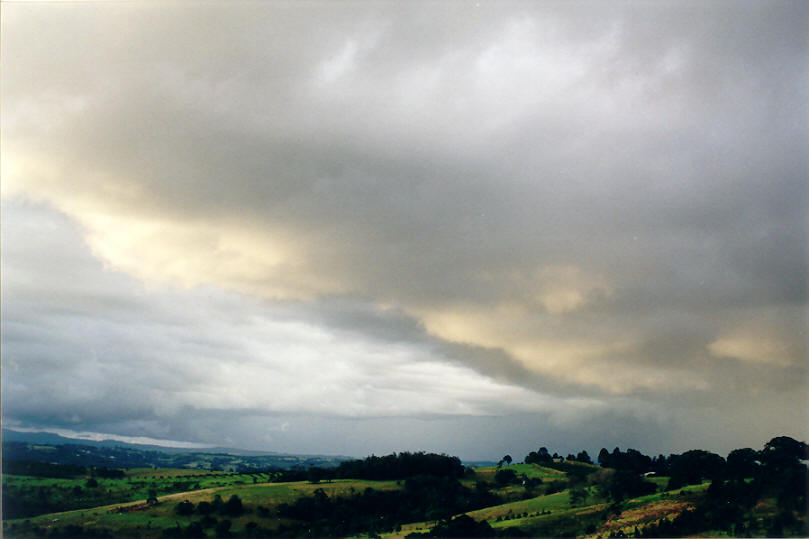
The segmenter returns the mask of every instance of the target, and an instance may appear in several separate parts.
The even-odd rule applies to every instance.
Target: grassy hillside
[[[197,506],[200,502],[213,503],[217,496],[224,502],[236,494],[245,508],[242,514],[214,515],[217,521],[227,520],[231,521],[231,533],[238,534],[247,530],[248,523],[253,522],[267,529],[277,529],[279,524],[289,524],[288,520],[277,517],[277,509],[280,504],[292,502],[320,490],[330,497],[365,491],[370,488],[381,491],[392,490],[402,488],[393,481],[336,480],[328,483],[314,484],[306,482],[270,483],[251,485],[234,485],[171,494],[158,497],[158,504],[150,505],[140,499],[133,502],[100,505],[89,509],[61,512],[42,515],[28,519],[14,519],[4,522],[4,534],[9,537],[21,537],[34,536],[38,533],[51,533],[74,526],[83,528],[107,530],[114,536],[160,537],[164,529],[177,527],[186,528],[192,522],[201,520],[200,514],[182,515],[177,513],[177,505],[185,500]]]
[[[637,452],[612,452],[616,469],[569,461],[463,468],[453,456],[405,453],[366,459],[335,469],[242,474],[182,469],[91,470],[87,474],[77,475],[82,468],[54,464],[16,465],[17,475],[3,475],[4,508],[11,503],[4,515],[3,537],[199,537],[241,536],[245,537],[366,536],[405,537],[412,534],[448,536],[637,537],[660,536],[809,536],[805,514],[807,466],[803,463],[803,447],[793,440],[781,438],[768,443],[763,452],[743,450],[725,459],[703,451],[693,451],[652,463]],[[340,470],[393,479],[337,478]],[[653,465],[672,474],[651,476],[643,468]],[[8,518],[21,510],[32,514]],[[46,471],[61,477],[41,477]]]
[[[271,474],[239,474],[220,472],[178,469],[137,469],[127,471],[124,478],[111,478],[93,477],[89,474],[71,478],[53,478],[3,474],[3,518],[28,517],[50,512],[93,507],[106,504],[141,500],[145,501],[153,490],[157,496],[173,493],[229,486],[247,485],[271,480]]]

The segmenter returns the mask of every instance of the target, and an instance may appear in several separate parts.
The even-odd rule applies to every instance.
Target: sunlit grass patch
[[[570,508],[570,498],[569,491],[566,490],[558,493],[503,504],[469,512],[467,514],[476,520],[496,521],[497,518],[513,517],[525,514],[532,515],[549,511],[558,511]]]

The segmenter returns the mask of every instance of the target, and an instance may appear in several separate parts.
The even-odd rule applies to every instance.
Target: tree
[[[615,501],[620,501],[627,498],[632,498],[649,494],[653,494],[656,490],[656,484],[644,481],[638,474],[628,470],[620,469],[610,476],[607,482],[607,491],[610,497]]]
[[[185,537],[197,538],[206,537],[206,535],[200,522],[191,522],[186,529],[184,533]]]
[[[598,464],[603,467],[610,467],[611,461],[611,456],[606,448],[601,448],[598,455],[597,460]]]
[[[200,501],[197,505],[196,509],[197,513],[204,515],[210,515],[214,509],[210,502],[204,501]]]
[[[518,481],[516,473],[511,469],[501,469],[496,472],[495,477],[495,482],[499,485],[503,486],[511,483],[515,483]]]
[[[148,492],[148,496],[146,502],[149,505],[156,505],[158,502],[156,490],[152,488]]]
[[[729,477],[733,479],[742,479],[748,477],[755,477],[759,469],[758,458],[758,452],[750,448],[734,449],[729,453],[726,462],[726,472]]]
[[[243,505],[241,500],[238,496],[234,494],[228,500],[224,507],[224,511],[231,516],[236,516],[241,515],[244,511]]]
[[[574,489],[570,491],[570,504],[574,507],[582,504],[587,496],[587,491],[583,488],[579,487]]]
[[[546,447],[541,447],[538,452],[533,451],[529,453],[526,457],[524,461],[527,464],[533,463],[537,464],[541,464],[550,462],[553,458]]]
[[[225,537],[230,536],[230,529],[232,524],[231,521],[226,519],[219,522],[215,525],[215,533],[217,537]]]
[[[310,467],[307,473],[307,478],[309,482],[314,484],[318,484],[323,476],[323,470],[317,467]]]
[[[670,479],[667,489],[675,489],[687,484],[698,484],[704,479],[715,479],[723,474],[725,465],[725,461],[721,456],[702,450],[691,450],[679,455],[671,457],[670,468]]]
[[[184,500],[178,504],[175,508],[175,512],[179,515],[184,516],[189,516],[193,514],[194,510],[194,504],[187,500]]]
[[[513,460],[511,456],[507,454],[501,459],[499,464],[497,465],[499,466],[503,464],[504,462],[506,465],[510,465],[511,464]]]
[[[435,537],[492,537],[494,531],[488,523],[484,520],[479,522],[464,514],[447,521],[443,521],[429,531],[427,535]]]

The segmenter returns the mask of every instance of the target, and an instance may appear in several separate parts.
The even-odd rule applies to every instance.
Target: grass
[[[676,489],[669,491],[659,492],[636,498],[626,501],[627,508],[654,502],[661,501],[684,497],[707,490],[710,485],[710,480],[700,484],[683,486],[682,488]]]
[[[40,500],[47,499],[47,512],[86,508],[104,504],[146,500],[151,490],[156,491],[158,497],[172,493],[213,488],[259,484],[268,482],[273,478],[266,474],[240,474],[181,469],[163,469],[141,468],[127,471],[125,478],[94,478],[98,486],[88,487],[89,476],[70,478],[44,478],[2,474],[3,495],[6,500],[6,506],[29,507],[35,506]]]
[[[310,496],[320,488],[330,497],[362,492],[366,489],[391,490],[402,488],[399,481],[338,480],[314,484],[309,482],[269,483],[270,475],[151,468],[128,471],[125,479],[98,479],[98,491],[107,493],[104,501],[117,501],[112,504],[3,522],[4,535],[10,537],[34,537],[34,525],[51,532],[68,525],[108,529],[117,537],[160,537],[164,529],[179,526],[185,529],[192,521],[199,522],[201,515],[181,516],[176,514],[176,505],[185,499],[197,505],[201,501],[212,501],[217,494],[225,501],[233,495],[239,496],[246,510],[245,514],[236,517],[216,516],[219,520],[231,519],[233,534],[243,534],[251,521],[266,529],[277,529],[279,525],[291,522],[279,519],[274,508],[283,503],[290,503],[303,496]],[[607,504],[595,495],[595,487],[588,487],[587,505],[571,507],[569,490],[506,503],[469,512],[469,516],[479,521],[486,521],[496,529],[519,528],[522,532],[535,536],[582,536],[596,529],[602,536],[621,530],[628,532],[663,515],[675,515],[690,503],[693,496],[709,487],[707,482],[667,492],[659,492],[623,502],[621,514],[605,522]],[[53,479],[3,475],[3,485],[31,489],[46,488],[67,497],[75,486],[85,487],[88,478]],[[540,478],[545,483],[567,479],[564,472],[532,464],[518,464],[505,467],[530,478]],[[399,533],[386,533],[384,537],[402,537],[412,532],[423,533],[434,527],[435,521],[405,524]],[[493,481],[497,467],[476,468],[476,477],[462,481],[473,486],[476,481]],[[150,488],[158,491],[159,504],[151,507],[144,503]],[[501,489],[513,499],[525,492],[522,486],[508,486]],[[173,485],[192,485],[195,489],[171,493]],[[648,478],[663,489],[668,478]]]
[[[257,515],[257,506],[272,507],[282,503],[289,503],[303,496],[310,496],[319,488],[330,496],[347,495],[353,492],[362,492],[368,487],[378,490],[393,490],[401,488],[395,481],[335,480],[336,481],[315,484],[304,482],[233,485],[202,490],[177,493],[158,497],[159,505],[146,506],[141,498],[137,502],[111,504],[92,508],[42,515],[28,519],[17,519],[4,522],[4,531],[9,536],[20,536],[10,530],[11,526],[20,529],[29,529],[36,526],[51,530],[69,525],[73,525],[114,530],[116,536],[131,536],[158,537],[163,529],[179,525],[184,528],[193,520],[200,520],[200,515],[186,516],[177,515],[175,511],[176,505],[185,499],[196,504],[202,501],[212,501],[217,494],[226,502],[234,493],[240,498],[247,511],[244,515],[233,517],[217,516],[220,520],[227,518],[232,521],[232,530],[237,533],[245,528],[247,522],[254,521],[265,527],[275,528],[282,521],[275,517],[265,518]]]
[[[515,465],[503,466],[502,469],[508,469],[514,471],[519,476],[524,474],[529,478],[538,478],[544,481],[548,481],[556,479],[564,479],[567,475],[563,472],[533,464],[513,464]],[[474,480],[481,480],[489,482],[494,482],[495,475],[499,468],[495,466],[473,468],[476,474]]]
[[[635,504],[632,509],[625,509],[616,516],[606,521],[596,530],[596,534],[601,536],[622,532],[628,535],[633,532],[636,526],[641,527],[664,518],[674,518],[684,510],[693,505],[690,501],[674,499],[667,499]]]
[[[567,509],[542,515],[536,515],[494,522],[489,524],[496,529],[503,529],[517,527],[523,532],[531,536],[541,537],[558,536],[583,536],[588,526],[593,528],[603,520],[603,512],[606,508],[606,504],[596,504],[588,506]]]
[[[526,519],[518,515],[527,514],[533,516],[537,516],[542,513],[549,514],[570,509],[569,491],[563,491],[558,493],[507,503],[465,513],[479,522],[485,520],[494,527],[507,527],[521,525]],[[383,534],[381,536],[392,538],[403,537],[411,533],[424,533],[435,525],[434,521],[405,524],[400,532]],[[498,517],[502,520],[497,521]]]

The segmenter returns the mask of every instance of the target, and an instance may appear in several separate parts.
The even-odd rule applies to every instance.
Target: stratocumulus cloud
[[[362,420],[368,439],[383,440],[371,418],[468,418],[541,414],[538,428],[595,417],[622,417],[643,407],[645,428],[666,423],[698,433],[719,448],[758,443],[771,434],[805,434],[807,382],[807,132],[806,5],[785,2],[654,6],[587,4],[286,5],[14,4],[3,10],[3,398],[6,417],[28,426],[45,425],[205,442],[215,440],[214,424],[191,419],[207,410],[233,417],[309,417],[316,421]],[[700,428],[692,418],[706,410],[729,429]],[[298,448],[318,450],[313,440],[301,435]],[[65,391],[41,393],[58,378]],[[762,424],[741,428],[742,417],[756,417]],[[272,430],[276,443],[288,431]]]

